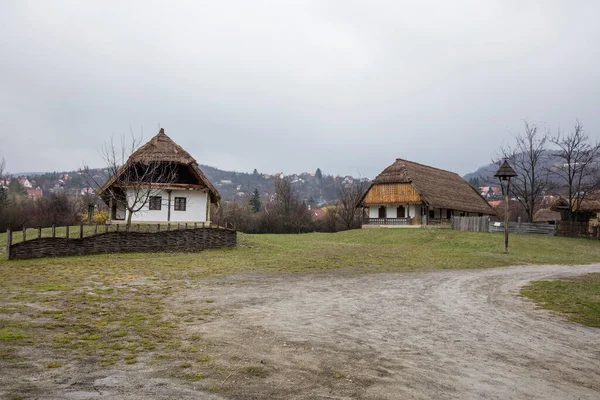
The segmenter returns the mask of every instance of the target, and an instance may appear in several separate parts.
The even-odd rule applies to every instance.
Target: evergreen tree
[[[6,206],[8,202],[8,189],[4,187],[0,184],[0,206]]]
[[[318,180],[322,179],[322,173],[320,169],[321,168],[317,168],[316,173],[315,171],[315,176]]]
[[[25,187],[21,184],[17,178],[13,178],[9,184],[8,186],[9,192],[15,195],[27,195],[27,191]]]
[[[259,192],[257,188],[255,188],[251,196],[249,201],[252,209],[252,211],[256,213],[260,211],[261,207],[261,201]]]
[[[255,168],[253,172],[253,175],[257,176],[258,174],[258,172],[256,168]]]

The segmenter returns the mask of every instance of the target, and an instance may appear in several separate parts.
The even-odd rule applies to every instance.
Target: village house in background
[[[458,174],[398,158],[393,164],[389,166],[373,180],[372,184],[361,200],[360,206],[368,208],[368,216],[364,221],[364,226],[415,226],[449,224],[452,216],[475,216],[496,215],[496,212],[480,194],[477,190],[461,177]]]
[[[109,208],[109,221],[113,223],[123,223],[128,219],[126,202],[131,200],[135,196],[139,197],[134,188],[143,187],[144,202],[140,204],[139,211],[133,212],[131,216],[131,223],[163,223],[172,222],[181,223],[210,222],[210,204],[219,204],[220,196],[216,189],[200,169],[195,159],[186,151],[166,135],[162,128],[159,133],[133,153],[124,165],[97,190],[99,196],[105,201]],[[173,173],[167,181],[159,178],[155,180],[150,176],[146,176],[143,183],[129,181],[131,176],[136,175],[127,173],[128,169],[145,167],[151,164],[171,169]]]

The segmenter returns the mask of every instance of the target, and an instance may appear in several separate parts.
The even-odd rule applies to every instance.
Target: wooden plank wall
[[[462,231],[483,232],[488,232],[489,230],[490,221],[489,217],[485,216],[483,217],[453,217],[451,221],[451,229],[456,230]]]
[[[364,200],[364,205],[395,204],[410,204],[421,203],[421,199],[418,193],[410,183],[398,183],[396,184],[376,184],[371,187]]]
[[[453,217],[450,229],[463,231],[482,232],[504,232],[504,222],[490,222],[489,217]],[[556,225],[536,223],[509,222],[509,233],[524,234],[535,234],[556,235]]]

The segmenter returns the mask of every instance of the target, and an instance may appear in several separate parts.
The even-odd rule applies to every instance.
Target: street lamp
[[[504,242],[504,253],[508,253],[508,245],[509,223],[509,193],[510,183],[511,177],[517,176],[517,174],[514,170],[509,164],[507,159],[504,159],[504,161],[494,176],[498,177],[503,191],[505,195],[505,224],[504,228],[505,233]],[[506,190],[505,193],[502,185],[502,181],[507,181]]]

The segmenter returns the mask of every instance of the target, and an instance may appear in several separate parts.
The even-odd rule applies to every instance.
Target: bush
[[[0,208],[0,232],[5,232],[7,228],[14,230],[18,230],[23,228],[23,226],[34,227],[46,227],[64,225],[75,225],[80,223],[81,219],[76,202],[72,200],[64,194],[54,194],[35,200],[28,199],[26,196],[18,195],[12,195],[4,202]]]
[[[92,220],[92,224],[95,225],[105,225],[108,219],[108,211],[106,210],[97,210],[93,213]],[[86,225],[88,222],[88,214],[86,211],[85,213],[81,214],[81,219]]]

